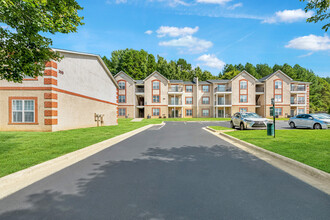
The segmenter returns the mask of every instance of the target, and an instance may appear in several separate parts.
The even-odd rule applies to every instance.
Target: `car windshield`
[[[262,117],[255,113],[243,113],[241,114],[243,118],[260,118]]]
[[[330,117],[325,114],[311,114],[311,116],[317,119],[330,119]]]

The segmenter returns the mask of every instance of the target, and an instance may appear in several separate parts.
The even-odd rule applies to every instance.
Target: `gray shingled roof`
[[[193,81],[185,81],[182,83],[187,84],[197,84]]]
[[[135,80],[136,84],[144,84],[144,81],[142,80]]]
[[[267,80],[273,73],[270,74],[258,80],[261,82]]]
[[[212,84],[210,82],[204,81],[200,81],[199,83],[200,85],[207,84]]]
[[[207,80],[208,82],[215,83],[226,83],[230,81],[231,80]]]
[[[183,80],[170,80],[170,83],[183,83]]]

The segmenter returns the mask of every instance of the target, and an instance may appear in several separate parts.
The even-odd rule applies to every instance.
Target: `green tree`
[[[267,64],[258,64],[256,65],[256,69],[257,73],[261,76],[259,77],[264,77],[272,73],[273,73],[273,71],[271,67]]]
[[[65,33],[76,32],[78,26],[83,24],[82,21],[83,17],[78,16],[78,11],[84,9],[74,0],[56,0],[52,1],[42,0],[0,0],[0,23],[5,23],[8,27],[0,27],[0,79],[17,82],[21,82],[25,75],[35,77],[39,75],[43,75],[44,63],[52,59],[57,60],[61,58],[59,54],[51,50],[52,40],[41,35],[41,33]]]
[[[316,23],[320,21],[326,20],[330,18],[330,14],[329,10],[330,6],[330,0],[308,0],[308,2],[305,8],[305,12],[307,12],[311,10],[314,11],[316,11],[316,14],[311,17],[307,19],[307,22],[312,23],[312,22]],[[326,23],[322,28],[323,29],[327,32],[328,28],[330,27],[330,23]],[[302,1],[307,1],[305,0],[299,0]]]

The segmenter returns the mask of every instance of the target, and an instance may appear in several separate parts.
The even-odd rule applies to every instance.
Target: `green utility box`
[[[270,136],[274,136],[274,124],[272,123],[267,123],[267,135]]]

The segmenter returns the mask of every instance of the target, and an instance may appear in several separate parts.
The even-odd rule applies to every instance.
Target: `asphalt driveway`
[[[164,127],[154,127],[136,135],[27,187],[0,201],[0,219],[119,219],[231,219],[330,219],[330,196],[316,189],[251,155],[201,129],[207,125],[219,125],[218,121],[211,123],[193,122],[167,122]]]

